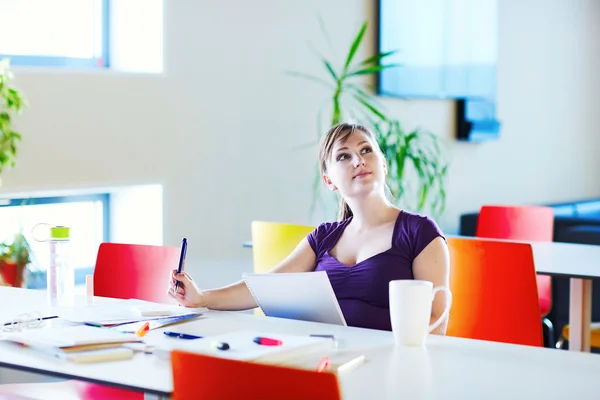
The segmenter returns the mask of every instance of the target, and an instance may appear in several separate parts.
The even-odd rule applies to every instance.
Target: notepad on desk
[[[197,340],[185,341],[175,339],[154,349],[155,353],[160,357],[173,350],[180,350],[210,355],[217,357],[246,361],[261,362],[273,364],[289,364],[296,358],[314,352],[319,354],[333,348],[333,341],[327,338],[275,333],[262,331],[242,330],[227,333],[209,336]],[[258,337],[265,337],[280,340],[282,345],[272,346],[258,344],[253,340]],[[215,347],[214,343],[226,343],[230,346],[228,350],[220,350]]]

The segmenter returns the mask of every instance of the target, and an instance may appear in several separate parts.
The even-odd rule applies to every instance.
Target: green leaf
[[[377,63],[384,58],[394,54],[398,52],[396,49],[395,51],[391,51],[382,53],[379,53],[373,56],[366,59],[359,64],[361,65],[367,65]]]
[[[359,96],[355,96],[355,99],[359,102],[370,111],[378,117],[383,120],[387,120],[387,117],[380,111],[366,100]]]
[[[375,105],[378,107],[384,107],[379,103],[377,102],[375,96],[372,96],[367,93],[358,86],[354,84],[346,84],[346,88],[350,90],[356,92],[354,93],[361,96],[366,100],[368,100],[370,104]],[[373,124],[377,123],[374,121],[369,121]]]
[[[338,81],[339,80],[337,75],[334,70],[330,64],[327,60],[324,59],[322,60],[326,67],[329,72],[334,79],[334,80]]]
[[[385,65],[378,65],[369,67],[355,71],[352,72],[346,75],[349,77],[352,76],[364,75],[373,74],[382,71],[382,70],[395,67],[400,66],[400,64],[389,64]]]
[[[333,114],[331,127],[332,126],[336,125],[341,122],[341,111],[338,97],[334,97],[333,102]]]
[[[344,67],[344,74],[348,69],[349,65],[350,65],[355,54],[360,45],[366,31],[368,25],[367,22],[364,22],[361,27],[360,31],[359,32],[355,38],[350,48]]]
[[[333,89],[335,86],[328,82],[320,78],[311,75],[298,72],[290,71],[288,71],[284,72],[288,75],[312,81]]]
[[[333,46],[330,38],[326,28],[326,25],[321,15],[319,15],[318,20],[320,29],[329,47],[329,48],[333,50],[334,47]]]

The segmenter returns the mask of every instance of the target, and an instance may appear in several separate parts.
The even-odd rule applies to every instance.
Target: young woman
[[[326,271],[348,325],[376,329],[391,330],[388,283],[392,280],[405,279],[429,280],[436,286],[449,286],[449,257],[446,242],[436,223],[428,217],[398,209],[392,205],[386,196],[387,163],[372,133],[362,125],[342,123],[331,128],[321,142],[319,158],[323,181],[330,190],[339,192],[341,199],[339,221],[323,223],[298,244],[294,251],[270,272],[297,272]],[[257,306],[243,280],[221,288],[201,291],[188,273],[179,274],[173,271],[168,292],[182,305],[222,310],[240,310],[253,308]],[[443,313],[447,299],[440,293],[433,301],[431,321],[435,321]],[[445,334],[447,321],[443,321],[434,333]]]

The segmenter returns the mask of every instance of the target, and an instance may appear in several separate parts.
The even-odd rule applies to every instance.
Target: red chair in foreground
[[[176,247],[106,243],[102,243],[99,247],[94,274],[94,295],[98,296],[124,299],[135,298],[154,302],[169,303],[174,302],[166,293],[168,283],[171,270],[176,269],[179,261],[180,249]],[[93,400],[108,399],[131,400],[144,400],[144,394],[142,393],[74,380],[46,383],[8,384],[0,385],[0,397],[15,394],[25,397],[39,400],[50,399],[73,400]]]
[[[329,372],[318,372],[282,366],[271,365],[227,359],[175,350],[171,354],[171,358],[174,389],[172,396],[173,400],[213,400],[232,399],[255,400],[303,400],[308,399],[331,400],[341,400],[341,395],[336,374]]]

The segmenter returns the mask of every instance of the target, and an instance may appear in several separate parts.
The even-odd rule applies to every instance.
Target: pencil
[[[23,323],[28,323],[37,321],[42,320],[46,320],[58,318],[58,316],[48,316],[46,317],[38,318],[22,321],[16,321],[8,322],[4,323],[4,326],[8,326]]]

